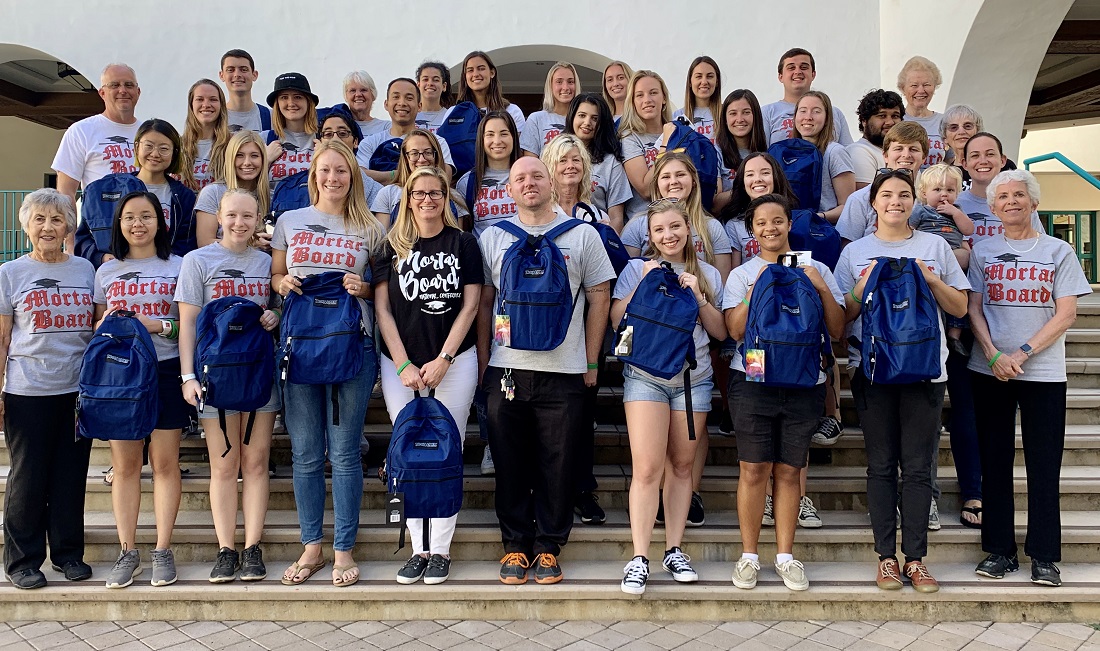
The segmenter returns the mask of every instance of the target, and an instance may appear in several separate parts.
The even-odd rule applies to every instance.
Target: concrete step
[[[1100,303],[1089,303],[1079,302],[1077,310],[1077,318],[1074,326],[1081,329],[1096,328],[1100,328]]]
[[[1068,330],[1066,334],[1066,358],[1089,357],[1095,357],[1100,356],[1100,328],[1088,328],[1076,327]]]
[[[268,580],[252,583],[209,584],[207,564],[179,564],[180,581],[170,587],[152,588],[147,584],[148,570],[127,590],[106,590],[101,582],[109,568],[100,564],[92,581],[68,583],[46,566],[50,586],[35,591],[0,590],[0,605],[7,620],[93,621],[98,620],[324,620],[329,621],[444,619],[508,620],[541,619],[658,620],[751,620],[1068,621],[1097,621],[1100,617],[1100,564],[1062,563],[1063,587],[1054,589],[1029,584],[1028,566],[998,582],[975,576],[972,562],[940,562],[930,557],[928,566],[943,586],[937,594],[919,594],[907,587],[891,593],[874,587],[875,557],[842,562],[808,563],[806,569],[812,587],[806,592],[787,591],[770,566],[765,564],[756,590],[739,590],[729,582],[733,563],[700,561],[693,564],[702,579],[697,584],[678,584],[655,566],[645,596],[624,595],[619,588],[625,557],[603,561],[572,561],[567,548],[561,559],[565,579],[560,584],[507,586],[497,580],[497,561],[455,562],[446,584],[401,586],[393,580],[401,561],[362,564],[362,581],[345,589],[332,588],[329,571],[322,571],[301,586],[287,587],[277,583],[282,567],[270,563]]]

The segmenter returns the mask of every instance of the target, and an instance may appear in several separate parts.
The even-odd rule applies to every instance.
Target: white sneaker
[[[941,525],[939,515],[937,501],[933,499],[930,505],[930,509],[928,517],[928,522],[927,529],[930,531],[937,531],[941,529]]]
[[[760,568],[759,562],[747,557],[742,557],[736,563],[733,571],[732,580],[736,588],[743,589],[752,589],[756,587],[758,575]]]
[[[482,476],[489,476],[495,474],[495,466],[491,454],[489,445],[487,443],[484,450],[480,468]]]
[[[649,574],[648,560],[642,556],[634,556],[627,564],[624,568],[624,577],[620,585],[622,592],[627,594],[640,595],[644,593]]]
[[[776,563],[775,568],[777,573],[782,579],[787,588],[793,591],[806,591],[809,587],[809,582],[804,570],[803,564],[797,560],[792,560],[782,563]]]
[[[798,526],[805,528],[818,528],[822,527],[823,523],[811,499],[807,496],[801,496],[800,505],[797,522]]]
[[[762,526],[770,527],[775,525],[774,514],[774,507],[772,495],[766,495],[765,507],[762,519]]]

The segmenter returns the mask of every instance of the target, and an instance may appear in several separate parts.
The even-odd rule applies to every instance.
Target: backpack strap
[[[329,384],[330,392],[330,400],[332,408],[333,422],[333,426],[339,426],[340,422],[339,403],[339,392],[340,384]]]
[[[544,237],[549,240],[554,240],[566,232],[584,223],[582,220],[567,220],[551,229],[545,233]]]
[[[502,220],[494,223],[493,226],[500,228],[504,230],[518,239],[523,240],[527,239],[531,234],[514,222],[506,220]]]
[[[464,194],[464,200],[472,221],[476,218],[475,207],[478,191],[476,175],[472,172],[469,172],[467,178],[468,180]]]
[[[599,223],[598,210],[594,208],[586,203],[578,201],[574,206],[572,212],[572,217],[590,223]]]
[[[226,446],[226,449],[221,456],[222,458],[226,457],[232,448],[230,440],[228,436],[226,424],[226,415],[225,410],[219,408],[217,411],[219,424],[223,433]]]
[[[696,441],[696,431],[694,423],[691,390],[691,371],[697,367],[697,362],[693,354],[689,354],[688,360],[688,364],[684,371],[685,401],[685,410],[687,421],[689,440]]]
[[[243,445],[249,445],[257,413],[256,411],[249,412],[243,441]]]

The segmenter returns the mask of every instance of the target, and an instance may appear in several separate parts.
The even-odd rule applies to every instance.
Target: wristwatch
[[[448,363],[453,365],[455,362],[455,357],[445,352],[441,352],[439,356],[448,362]]]
[[[1025,343],[1020,346],[1020,350],[1029,358],[1035,353],[1032,347],[1026,343]]]

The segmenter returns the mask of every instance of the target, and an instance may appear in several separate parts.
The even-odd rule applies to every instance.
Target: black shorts
[[[155,429],[173,430],[187,427],[190,422],[190,417],[193,407],[184,400],[179,378],[181,370],[179,357],[175,357],[158,362],[158,370],[159,392],[158,405],[159,411]]]
[[[798,468],[806,467],[811,440],[823,411],[826,391],[824,383],[808,388],[785,388],[768,386],[762,383],[746,381],[744,372],[730,370],[730,400],[735,406],[735,433],[739,461],[749,463],[781,463]]]

